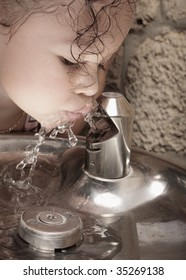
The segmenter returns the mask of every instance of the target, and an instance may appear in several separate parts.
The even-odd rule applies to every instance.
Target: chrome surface
[[[71,211],[62,208],[50,206],[39,206],[30,208],[22,213],[19,220],[18,229],[18,233],[21,238],[29,244],[30,248],[34,249],[38,251],[49,253],[54,253],[56,249],[62,249],[70,247],[76,244],[81,241],[82,237],[82,231],[83,225],[81,220],[79,216]]]
[[[85,154],[85,140],[79,140],[78,145],[69,150],[67,140],[63,139],[50,140],[46,139],[41,148],[35,174],[32,183],[34,187],[27,189],[21,189],[17,188],[6,181],[5,175],[7,171],[15,178],[19,178],[19,171],[15,169],[16,164],[23,158],[28,145],[35,145],[35,137],[16,135],[4,135],[0,137],[0,255],[0,259],[129,259],[186,259],[186,163],[182,160],[182,164],[174,158],[174,162],[144,151],[132,148],[130,173],[124,178],[115,180],[107,179],[101,181],[95,176],[89,177],[84,170]],[[83,238],[78,244],[67,249],[58,249],[50,253],[36,251],[18,236],[18,224],[22,213],[28,209],[42,206],[64,208],[78,214],[83,224]],[[122,200],[122,207],[119,200],[120,196]],[[42,215],[41,220],[46,219]],[[101,196],[98,195],[101,189]],[[95,192],[98,198],[95,199]]]
[[[132,134],[133,112],[129,104],[122,94],[112,92],[104,92],[101,97],[99,102],[104,111],[100,117],[96,122],[100,122],[100,118],[102,120],[102,124],[100,126],[100,130],[104,132],[105,129],[106,133],[101,137],[101,133],[98,129],[91,131],[87,138],[86,150],[85,165],[85,169],[87,174],[105,179],[116,179],[121,178],[125,176],[129,173],[130,169],[130,154]],[[106,123],[106,130],[105,128],[105,122]]]

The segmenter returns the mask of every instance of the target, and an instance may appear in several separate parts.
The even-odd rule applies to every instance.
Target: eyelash
[[[79,64],[77,63],[72,62],[67,59],[63,57],[59,57],[63,64],[69,67],[79,67]]]
[[[59,57],[59,58],[62,62],[63,64],[69,67],[75,68],[79,68],[79,64],[77,63],[72,62],[67,59],[63,57]],[[98,64],[98,66],[101,70],[106,71],[104,65],[102,64]]]

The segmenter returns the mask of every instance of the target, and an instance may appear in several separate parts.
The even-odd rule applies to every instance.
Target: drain
[[[21,238],[28,243],[30,247],[36,250],[50,253],[55,251],[55,249],[61,249],[65,248],[70,247],[78,243],[82,238],[82,231],[83,225],[81,220],[79,216],[72,212],[65,209],[56,207],[48,206],[38,207],[31,208],[23,212],[19,221],[18,229],[18,233]]]

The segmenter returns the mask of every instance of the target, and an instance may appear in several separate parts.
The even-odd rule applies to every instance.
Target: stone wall
[[[107,85],[106,90],[110,90],[118,91],[124,94],[134,108],[135,114],[135,118],[133,136],[133,144],[146,150],[158,152],[175,152],[181,155],[186,155],[186,0],[138,0],[136,16],[136,20],[132,29],[120,50],[113,63],[107,79]]]

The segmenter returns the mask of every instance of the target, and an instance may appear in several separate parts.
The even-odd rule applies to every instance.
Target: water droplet
[[[56,128],[54,129],[53,129],[49,136],[50,138],[55,139],[57,136],[58,132],[59,132],[57,128]]]
[[[53,139],[55,139],[56,138],[58,133],[61,134],[65,133],[66,132],[67,132],[69,143],[70,146],[72,147],[76,145],[78,141],[77,137],[76,137],[71,128],[74,124],[74,123],[70,122],[62,125],[60,125],[56,128],[51,131],[53,132],[51,132],[49,137]]]
[[[16,169],[21,170],[23,170],[26,165],[25,161],[23,159],[21,162],[17,164]]]
[[[90,128],[94,131],[96,130],[96,127],[95,122],[93,118],[94,114],[93,116],[93,112],[90,112],[89,114],[85,116],[84,120],[89,124]]]
[[[70,126],[67,131],[68,135],[69,143],[71,147],[75,146],[77,143],[78,142],[77,138],[73,132]]]
[[[93,133],[96,132],[97,128],[96,124],[96,120],[102,118],[103,116],[100,109],[101,108],[97,102],[95,100],[94,106],[91,112],[90,112],[84,117],[85,123],[86,121],[89,125]]]
[[[60,134],[63,134],[66,130],[68,126],[66,125],[61,125],[63,126],[58,126],[58,130]]]

